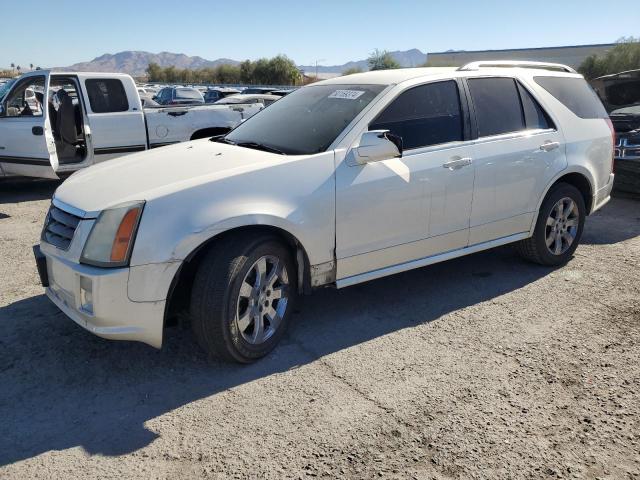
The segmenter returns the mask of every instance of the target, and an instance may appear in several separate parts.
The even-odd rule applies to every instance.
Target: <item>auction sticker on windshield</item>
[[[365,93],[364,91],[348,90],[336,90],[327,97],[330,98],[336,98],[354,100],[358,98]]]

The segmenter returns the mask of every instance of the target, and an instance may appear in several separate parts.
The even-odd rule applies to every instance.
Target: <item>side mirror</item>
[[[365,164],[367,163],[401,157],[403,149],[401,137],[393,134],[387,130],[373,130],[365,132],[361,137],[360,144],[356,150],[356,159],[359,164]]]

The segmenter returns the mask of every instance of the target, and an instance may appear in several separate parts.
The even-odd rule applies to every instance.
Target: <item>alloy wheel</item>
[[[570,197],[564,197],[557,202],[552,209],[546,221],[545,237],[547,249],[554,255],[562,255],[569,249],[575,240],[578,231],[579,223],[579,212],[577,204]]]
[[[241,285],[237,303],[235,321],[239,332],[248,343],[256,345],[264,343],[275,333],[284,317],[289,301],[289,285],[288,274],[285,263],[274,256],[266,255],[256,260],[245,276]]]

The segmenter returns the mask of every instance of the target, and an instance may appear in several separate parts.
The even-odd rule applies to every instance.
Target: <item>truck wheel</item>
[[[297,277],[295,265],[288,249],[272,236],[262,236],[246,238],[235,235],[218,242],[205,256],[196,274],[192,291],[190,310],[194,334],[199,343],[207,352],[225,360],[243,363],[250,363],[266,355],[275,347],[286,331],[297,296]]]
[[[551,189],[541,206],[534,231],[533,236],[517,243],[516,247],[521,256],[533,262],[550,266],[555,266],[564,264],[571,258],[577,247],[581,238],[586,215],[586,210],[583,197],[579,190],[570,184],[560,183]]]

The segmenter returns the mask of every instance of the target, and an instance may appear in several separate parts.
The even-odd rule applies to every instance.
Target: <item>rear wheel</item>
[[[584,200],[580,191],[572,185],[561,183],[551,188],[540,209],[533,236],[516,244],[519,253],[525,258],[536,263],[553,266],[564,264],[571,258],[577,247],[581,238],[586,214]]]
[[[192,327],[199,344],[208,352],[226,360],[248,363],[263,357],[275,347],[286,331],[297,294],[297,279],[295,265],[289,250],[274,237],[266,236],[250,239],[232,236],[216,244],[206,256],[197,272],[192,292],[191,307]]]

